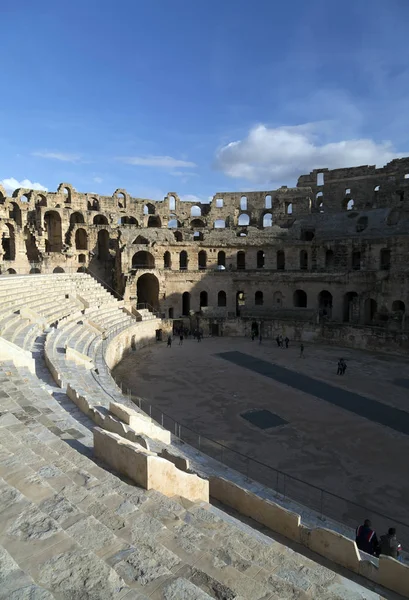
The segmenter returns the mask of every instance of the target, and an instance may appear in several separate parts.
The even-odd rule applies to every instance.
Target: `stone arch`
[[[262,306],[264,302],[263,292],[259,290],[255,292],[255,299],[254,301],[256,306]]]
[[[86,273],[87,271],[87,270],[86,266],[82,265],[81,267],[77,268],[77,272],[79,272]]]
[[[132,269],[151,269],[155,268],[155,260],[154,256],[150,253],[146,251],[138,251],[133,255],[132,260]]]
[[[181,223],[180,222],[175,216],[171,215],[172,219],[168,220],[168,228],[170,229],[175,228],[179,228],[181,227]],[[155,218],[154,216],[153,218]]]
[[[14,220],[17,226],[22,227],[22,212],[20,207],[18,203],[16,202],[11,202],[9,206],[9,218],[13,220]]]
[[[224,219],[216,219],[214,222],[214,228],[217,229],[221,229],[226,227],[226,223]]]
[[[218,298],[217,303],[218,307],[226,307],[227,305],[227,298],[226,293],[224,290],[220,290],[218,293]]]
[[[185,316],[189,316],[190,312],[191,296],[189,292],[184,292],[182,295],[182,315]]]
[[[10,275],[12,275],[17,274],[16,270],[12,268],[10,268],[5,271],[5,274]]]
[[[49,210],[44,215],[44,226],[47,233],[46,246],[46,252],[61,252],[62,248],[62,231],[61,218],[60,214],[56,211]]]
[[[374,321],[377,310],[377,303],[374,299],[370,298],[366,298],[364,305],[364,310],[365,324],[370,324]]]
[[[138,278],[137,283],[137,297],[138,305],[143,305],[148,308],[152,307],[155,310],[159,308],[159,282],[156,276],[150,273],[145,273]]]
[[[287,202],[285,206],[286,206],[286,214],[288,215],[292,215],[293,213],[293,203],[291,202]]]
[[[243,213],[239,215],[238,221],[238,225],[241,226],[248,226],[250,223],[250,218],[248,214]]]
[[[173,234],[176,241],[179,242],[183,241],[183,236],[181,232],[179,231],[175,231]]]
[[[60,184],[57,189],[57,193],[63,194],[65,197],[64,202],[67,203],[71,203],[74,189],[71,184],[67,183],[60,183]]]
[[[167,269],[171,269],[171,255],[169,251],[165,251],[164,256],[164,268]]]
[[[188,255],[186,251],[184,250],[182,250],[179,255],[179,269],[182,270],[187,270],[188,266]]]
[[[53,273],[65,273],[64,269],[62,267],[58,266],[54,268]]]
[[[201,268],[202,270],[207,268],[207,255],[206,251],[202,250],[198,253],[198,267],[199,271]]]
[[[155,206],[151,203],[150,202],[145,205],[144,204],[143,213],[145,215],[155,215]]]
[[[108,225],[108,220],[106,216],[102,214],[97,214],[99,215],[95,215],[93,219],[93,224],[96,225]]]
[[[263,268],[264,268],[265,264],[265,254],[264,250],[259,250],[258,252],[257,250],[256,261],[257,267],[258,269]]]
[[[200,292],[199,301],[199,308],[206,307],[208,306],[208,295],[207,291],[202,291]]]
[[[172,194],[168,196],[169,211],[175,211],[176,209],[176,197]]]
[[[114,192],[112,197],[115,199],[117,203],[119,208],[125,209],[127,207],[127,203],[129,198],[129,196],[126,190],[118,188]]]
[[[206,226],[205,222],[201,219],[193,219],[190,223],[191,228],[203,228]]]
[[[267,194],[265,197],[265,208],[267,209],[271,209],[272,207],[272,196],[271,194]]]
[[[307,295],[305,291],[300,289],[298,289],[294,291],[293,298],[293,306],[295,307],[299,307],[306,308],[307,306]]]
[[[318,296],[318,305],[320,313],[323,317],[330,318],[332,314],[332,310],[333,298],[332,294],[327,290],[322,290]]]
[[[35,267],[34,267],[30,269],[29,274],[37,274],[41,273],[41,270],[39,268]]]
[[[3,260],[9,260],[7,261],[15,260],[16,256],[15,233],[15,229],[13,225],[9,223],[7,223],[2,226],[2,236],[1,240],[3,252]]]
[[[26,254],[27,258],[30,263],[35,263],[39,262],[40,258],[40,253],[36,243],[36,238],[27,227],[25,227],[24,234],[25,240]]]
[[[148,217],[148,221],[147,226],[149,228],[160,228],[161,226],[161,220],[159,216],[157,215],[152,215]]]
[[[195,205],[191,207],[190,214],[191,217],[198,217],[202,216],[202,212],[201,207]]]
[[[0,204],[4,204],[5,200],[6,202],[7,194],[5,188],[0,184]]]
[[[132,243],[132,244],[145,245],[149,245],[149,243],[148,239],[141,235],[138,235],[134,240]]]
[[[240,200],[240,210],[244,211],[248,210],[248,203],[247,198],[246,196],[242,196]]]
[[[238,252],[237,253],[237,258],[236,256],[237,262],[237,269],[242,270],[244,270],[246,267],[246,256],[244,251],[240,251]]]
[[[123,225],[133,225],[138,226],[138,222],[136,218],[132,216],[128,216],[126,215],[120,217],[120,224]]]
[[[84,217],[82,213],[78,211],[71,213],[70,218],[70,224],[84,224],[85,222]]]
[[[87,201],[87,210],[90,211],[99,211],[100,209],[100,203],[98,199],[96,198],[92,198]]]
[[[276,264],[277,270],[285,270],[285,254],[284,250],[279,250],[278,252],[277,250],[276,260]]]
[[[86,263],[86,255],[84,254],[79,254],[78,258],[78,262],[81,263]]]
[[[106,229],[102,229],[98,231],[97,243],[98,253],[98,259],[105,261],[110,259],[111,257],[109,250],[109,241],[110,239],[108,231]]]
[[[355,322],[359,321],[359,298],[358,293],[354,291],[350,291],[344,295],[343,304],[343,322]]]
[[[217,263],[218,267],[222,267],[225,268],[226,264],[226,253],[223,251],[219,251],[217,257]]]
[[[86,230],[82,228],[78,228],[76,231],[75,236],[75,246],[77,250],[87,250],[88,248],[88,236]]]
[[[41,193],[37,193],[34,201],[35,206],[40,206],[47,207],[47,199],[46,195]]]
[[[263,215],[262,222],[262,227],[266,228],[267,227],[271,227],[273,224],[273,217],[271,213],[266,213]]]
[[[405,311],[405,304],[403,301],[399,300],[395,300],[392,304],[392,310],[393,312],[397,312],[404,313]]]

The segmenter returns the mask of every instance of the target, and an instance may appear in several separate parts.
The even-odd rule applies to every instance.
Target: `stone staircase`
[[[154,491],[145,491],[130,484],[92,459],[92,424],[47,377],[45,366],[35,375],[4,361],[0,366],[0,579],[0,598],[114,599],[219,600],[266,600],[292,598],[358,599],[399,598],[391,593],[385,596],[347,579],[232,517],[215,507],[204,503],[193,504],[181,498],[167,498]]]

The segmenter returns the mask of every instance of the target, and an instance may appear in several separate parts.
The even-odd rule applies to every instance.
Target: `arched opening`
[[[41,273],[40,269],[38,268],[31,268],[29,274],[37,274]]]
[[[318,296],[318,300],[320,315],[327,318],[330,318],[332,314],[332,308],[333,298],[331,293],[326,290],[322,290]]]
[[[76,230],[75,237],[75,246],[77,250],[85,250],[88,248],[88,244],[87,233],[84,228],[80,228]]]
[[[239,251],[237,254],[237,269],[243,270],[246,268],[245,259],[245,252],[243,251]]]
[[[182,233],[179,231],[175,231],[173,235],[174,235],[174,237],[177,242],[181,242],[183,239]]]
[[[40,258],[40,253],[36,243],[36,239],[34,235],[29,231],[26,226],[24,233],[25,233],[25,240],[26,252],[27,258],[30,263],[39,262]]]
[[[272,208],[272,196],[270,195],[266,195],[265,198],[265,208],[270,209]]]
[[[397,300],[393,302],[392,307],[392,311],[395,312],[404,313],[405,311],[405,304],[404,302],[400,300]]]
[[[270,213],[266,213],[265,215],[264,213],[262,225],[264,228],[271,227],[273,223],[272,214]]]
[[[226,255],[224,251],[220,251],[218,252],[217,261],[218,268],[222,267],[224,268],[219,270],[221,270],[225,269],[226,263]]]
[[[248,226],[250,222],[250,218],[249,215],[245,214],[240,214],[238,221],[238,225],[241,226]]]
[[[138,222],[136,218],[131,216],[122,216],[120,219],[120,224],[123,225],[133,225],[137,226],[138,224]]]
[[[258,306],[262,306],[263,304],[263,292],[261,291],[256,291],[255,294],[255,305]]]
[[[242,196],[240,202],[240,209],[243,210],[247,210],[247,198],[248,197]]]
[[[240,312],[243,307],[244,309],[245,303],[245,295],[243,291],[238,291],[236,294],[236,316],[240,316]]]
[[[361,268],[361,252],[358,250],[354,250],[352,253],[352,270],[360,270]]]
[[[132,260],[132,269],[144,269],[148,268],[151,269],[155,268],[155,261],[154,256],[150,253],[146,251],[139,251],[133,255]]]
[[[98,259],[105,261],[111,258],[109,250],[109,235],[108,230],[104,229],[99,231],[98,232],[97,242],[98,254]]]
[[[44,216],[44,220],[46,232],[47,232],[46,247],[46,252],[61,252],[62,248],[62,237],[61,218],[59,213],[55,211],[47,211]]]
[[[116,195],[118,203],[118,207],[122,209],[126,208],[126,197],[124,193],[122,192],[116,192]],[[115,194],[114,195],[115,197]]]
[[[78,257],[78,262],[81,263],[86,263],[86,255],[84,254],[80,254]]]
[[[368,324],[372,323],[374,321],[375,315],[377,311],[377,304],[375,300],[371,298],[367,298],[365,301],[364,308],[365,323]]]
[[[176,200],[175,196],[171,195],[168,197],[169,205],[169,210],[171,211],[175,211],[176,209]]]
[[[179,269],[182,270],[187,270],[188,266],[188,256],[186,251],[184,250],[180,252],[179,257]]]
[[[259,250],[257,253],[257,268],[264,268],[265,262],[265,254],[263,250]]]
[[[93,217],[93,224],[96,225],[108,225],[108,221],[105,215],[100,214]]]
[[[166,251],[164,254],[164,268],[167,269],[171,269],[171,255],[169,251]]]
[[[182,296],[182,315],[187,317],[190,313],[190,299],[191,297],[189,292],[184,292]]]
[[[93,198],[87,201],[87,210],[90,211],[99,211],[100,209],[100,204],[98,200],[99,199]]]
[[[343,322],[355,322],[359,321],[359,305],[358,292],[350,291],[344,295],[343,308]]]
[[[80,212],[73,212],[70,216],[70,224],[84,224],[84,217],[82,213]]]
[[[203,220],[199,219],[193,219],[190,224],[191,228],[204,228],[205,226],[205,224]]]
[[[225,220],[223,219],[216,219],[214,223],[214,228],[217,229],[225,228],[226,226]]]
[[[198,268],[201,269],[206,269],[207,265],[207,255],[205,251],[203,250],[198,253]]]
[[[294,292],[293,297],[293,306],[295,307],[299,307],[306,308],[307,306],[307,295],[305,291],[299,289]]]
[[[391,254],[389,249],[387,248],[382,248],[380,252],[380,269],[383,270],[389,270],[390,268],[390,262]]]
[[[355,203],[353,199],[349,199],[347,198],[345,202],[347,212],[348,211],[350,211],[354,209]]]
[[[171,306],[168,310],[168,317],[169,319],[173,319],[174,317],[174,308],[172,307]]]
[[[22,227],[22,215],[21,210],[18,204],[14,202],[12,202],[10,207],[9,214],[9,218],[15,221],[16,224],[20,227]]]
[[[53,273],[63,273],[65,272],[64,269],[58,266],[55,269],[54,267]]]
[[[87,272],[87,268],[84,266],[82,266],[78,268],[77,271],[77,272],[81,272],[85,273]]]
[[[299,255],[300,267],[301,270],[308,270],[308,252],[305,250],[301,250]]]
[[[204,291],[200,292],[200,301],[199,299],[200,308],[209,306],[208,305],[208,295],[207,291]]]
[[[325,265],[326,269],[332,269],[334,266],[334,252],[330,249],[326,251],[325,258]]]
[[[161,226],[161,221],[159,216],[155,215],[151,216],[149,216],[148,221],[147,227],[150,228],[160,228]]]
[[[5,271],[5,274],[10,275],[12,275],[17,274],[16,270],[12,268],[10,268]]]
[[[279,250],[278,252],[277,250],[277,270],[285,270],[285,254],[283,250]]]
[[[174,218],[171,218],[168,222],[168,228],[171,229],[175,229],[182,226],[178,219]]]
[[[143,213],[145,215],[154,215],[155,213],[155,208],[153,204],[149,203],[148,204],[144,206]]]
[[[144,237],[140,235],[139,234],[132,243],[132,244],[139,245],[149,245],[149,240]]]
[[[7,223],[5,227],[3,228],[2,239],[3,256],[3,260],[15,260],[16,253],[15,242],[15,231],[13,225]]]
[[[190,214],[191,217],[199,217],[202,215],[202,211],[200,207],[196,205],[191,207]]]
[[[288,215],[292,215],[293,211],[293,205],[290,201],[290,203],[286,203],[286,214]]]
[[[323,192],[318,192],[316,195],[315,202],[315,206],[318,211],[318,212],[323,213],[324,211],[324,201]]]
[[[226,307],[227,305],[227,299],[226,292],[221,290],[221,291],[218,292],[218,307]]]
[[[204,240],[204,236],[202,232],[200,232],[196,231],[193,236],[194,241],[202,241]]]
[[[157,278],[152,274],[144,274],[138,278],[137,283],[137,300],[138,304],[146,304],[155,309],[159,309],[159,282]]]

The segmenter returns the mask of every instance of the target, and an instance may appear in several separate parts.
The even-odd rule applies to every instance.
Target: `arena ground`
[[[275,341],[263,340],[262,344],[243,338],[206,338],[200,343],[192,339],[184,340],[182,347],[175,337],[171,349],[163,342],[128,355],[114,371],[114,375],[136,394],[146,399],[184,425],[206,436],[292,475],[408,523],[409,480],[408,475],[409,437],[409,361],[391,356],[325,346],[305,346],[305,358],[300,358],[299,346],[290,345],[289,349],[279,349]],[[264,430],[250,423],[240,415],[252,409],[266,409],[287,422]],[[348,367],[344,377],[336,376],[337,362],[341,356],[346,359]]]

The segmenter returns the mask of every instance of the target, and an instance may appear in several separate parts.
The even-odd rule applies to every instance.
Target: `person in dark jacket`
[[[389,528],[388,533],[382,536],[381,536],[379,545],[378,550],[378,555],[382,554],[388,556],[398,559],[401,551],[401,545],[398,541],[396,535],[396,528]]]
[[[373,555],[376,553],[378,546],[378,540],[375,531],[371,527],[371,522],[367,518],[364,522],[364,524],[359,526],[356,531],[356,543],[359,549],[367,553],[368,554]]]

